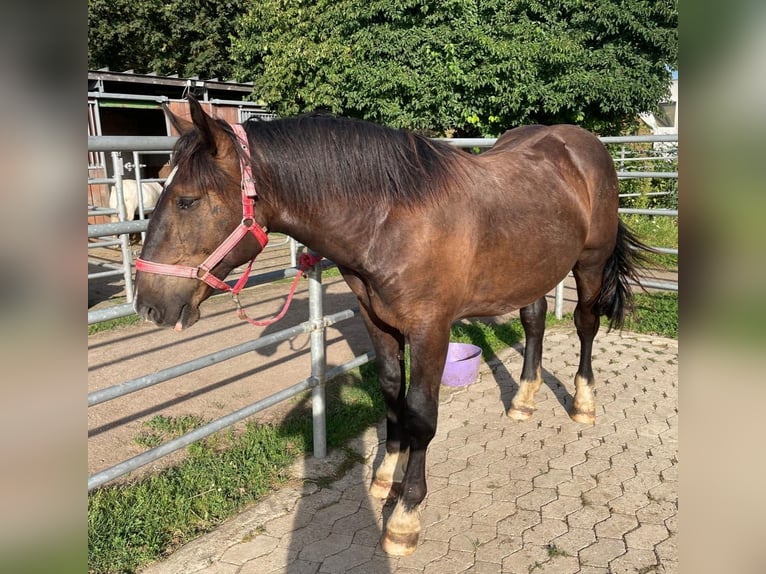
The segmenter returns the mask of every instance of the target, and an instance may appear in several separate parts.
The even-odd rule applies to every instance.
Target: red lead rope
[[[268,242],[268,234],[254,221],[254,199],[257,195],[254,184],[247,136],[242,125],[237,124],[232,126],[244,153],[240,157],[243,218],[240,224],[203,263],[196,267],[158,263],[136,258],[136,269],[143,272],[197,279],[202,281],[214,288],[230,292],[236,305],[239,318],[257,326],[269,326],[284,317],[292,301],[298,283],[304,272],[317,264],[323,257],[318,255],[302,254],[299,259],[299,269],[282,310],[272,319],[259,322],[248,317],[239,300],[239,293],[244,287],[252,267],[255,256],[248,264],[243,274],[232,288],[212,274],[212,269],[248,234],[254,235],[263,250]]]
[[[237,314],[240,319],[248,321],[251,325],[258,326],[268,326],[278,321],[283,318],[289,308],[296,290],[298,283],[304,272],[312,267],[321,261],[322,256],[303,253],[299,259],[299,269],[291,286],[286,300],[280,312],[274,317],[270,319],[261,321],[254,320],[247,316],[245,309],[241,305],[238,294],[240,292],[232,290],[232,297],[237,307]],[[252,260],[247,270],[248,272],[250,267]]]

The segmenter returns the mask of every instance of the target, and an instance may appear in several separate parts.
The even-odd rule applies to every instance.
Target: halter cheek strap
[[[243,151],[240,155],[241,180],[243,219],[236,229],[197,267],[152,262],[140,258],[136,259],[135,266],[138,271],[185,278],[198,279],[216,289],[231,292],[238,310],[239,317],[255,325],[266,326],[280,319],[286,312],[303,271],[313,266],[321,260],[321,256],[302,254],[300,261],[300,269],[291,288],[287,301],[281,312],[273,320],[263,321],[256,321],[249,318],[239,302],[238,294],[245,286],[254,261],[255,255],[249,262],[245,271],[233,287],[213,275],[211,270],[222,261],[239,243],[246,235],[253,234],[263,250],[270,239],[263,228],[254,221],[254,206],[257,193],[255,189],[247,135],[241,123],[232,126],[238,142]]]

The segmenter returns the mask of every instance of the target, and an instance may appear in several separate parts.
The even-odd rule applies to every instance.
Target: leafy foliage
[[[178,74],[184,77],[194,76],[227,79],[232,76],[232,65],[227,49],[236,18],[243,10],[245,0],[88,0],[88,65],[92,70],[107,66],[115,70],[132,69],[139,73],[154,72],[165,75]]]
[[[319,109],[361,117],[389,125],[450,134],[496,134],[521,123],[576,123],[603,133],[616,133],[640,112],[653,110],[667,94],[670,70],[677,62],[677,8],[675,0],[624,2],[613,0],[566,0],[559,2],[532,0],[371,0],[321,0],[311,3],[300,0],[249,1],[247,13],[239,20],[232,48],[237,78],[255,82],[255,92],[284,115]]]

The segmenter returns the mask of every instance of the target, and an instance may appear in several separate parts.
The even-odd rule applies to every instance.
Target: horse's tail
[[[594,308],[598,314],[606,316],[609,320],[609,330],[622,327],[626,315],[633,311],[633,295],[631,285],[631,281],[641,286],[638,270],[647,262],[646,253],[654,251],[639,240],[634,234],[622,221],[618,219],[618,225],[616,243],[613,251],[606,263],[603,271],[602,286]]]

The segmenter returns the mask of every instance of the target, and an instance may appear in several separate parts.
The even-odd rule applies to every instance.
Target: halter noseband
[[[232,126],[242,149],[240,156],[241,180],[243,215],[241,223],[201,264],[196,267],[158,263],[137,258],[135,264],[136,269],[143,272],[187,278],[199,279],[213,288],[231,292],[234,297],[243,289],[249,275],[255,256],[251,259],[244,273],[233,287],[214,276],[211,271],[250,232],[264,249],[269,240],[267,234],[254,220],[254,205],[257,194],[254,183],[247,136],[241,123]]]

